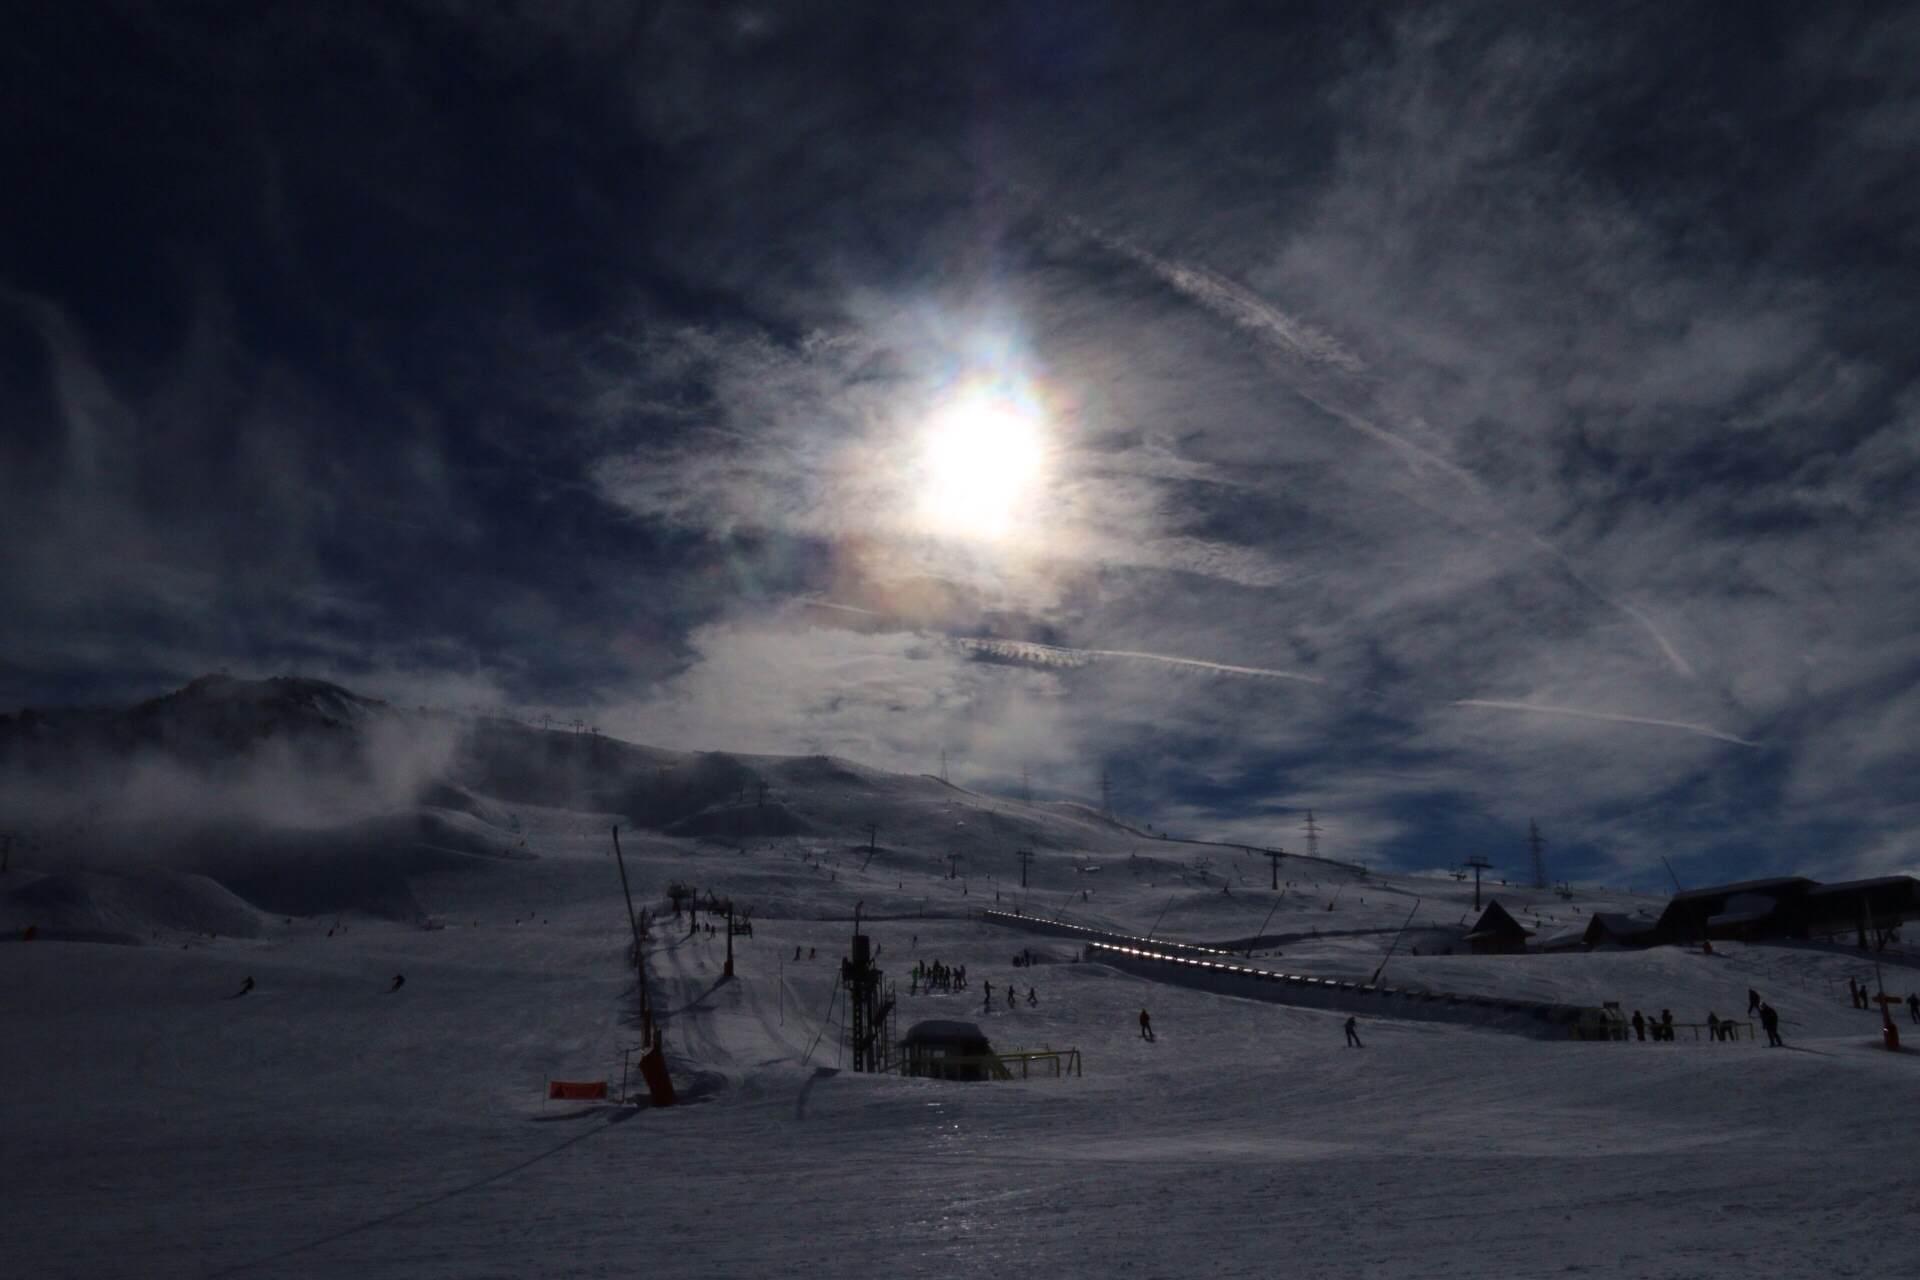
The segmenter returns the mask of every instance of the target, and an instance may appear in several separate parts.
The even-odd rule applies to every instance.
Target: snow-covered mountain
[[[206,681],[127,712],[47,713],[8,720],[8,796],[58,815],[18,831],[0,890],[0,1131],[23,1158],[0,1161],[0,1229],[10,1273],[85,1276],[599,1274],[631,1269],[686,1276],[934,1274],[993,1264],[1079,1275],[1533,1275],[1587,1267],[1659,1278],[1711,1273],[1743,1255],[1777,1275],[1904,1271],[1905,1239],[1859,1229],[1858,1209],[1912,1198],[1901,1131],[1875,1103],[1910,1087],[1914,1057],[1879,1048],[1878,1019],[1845,997],[1875,966],[1843,948],[1744,945],[1523,956],[1470,955],[1455,946],[1475,916],[1472,884],[1289,856],[1277,870],[1255,851],[1140,836],[1078,806],[1026,805],[841,760],[669,752],[582,734],[391,708],[329,686]],[[976,1023],[997,1049],[1075,1049],[1084,1075],[971,1085],[848,1072],[841,967],[856,911],[884,969],[897,1034],[919,1021]],[[1676,1043],[1554,1041],[1396,1013],[1442,995],[1675,1012]],[[652,924],[643,954],[680,1106],[666,1112],[546,1101],[549,1079],[620,1081],[638,1037],[627,891]],[[1234,946],[1234,965],[1315,977],[1314,1000],[1244,998],[1179,981],[1178,966],[1104,963],[1079,940],[1095,933]],[[1536,938],[1605,911],[1650,916],[1657,902],[1576,887],[1564,896],[1490,882],[1487,888]],[[1744,1022],[1750,987],[1782,1011],[1788,1050],[1694,1038],[1709,1011]],[[753,910],[753,932],[731,940],[671,911],[676,884]],[[1401,994],[1372,1000],[1347,1048],[1341,993],[1377,977]],[[927,990],[915,970],[934,961],[970,970],[966,990]],[[1880,957],[1889,990],[1920,986],[1905,952]]]

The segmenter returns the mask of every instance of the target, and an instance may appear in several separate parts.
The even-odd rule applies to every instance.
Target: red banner
[[[549,1084],[548,1099],[589,1100],[605,1100],[608,1096],[608,1085],[606,1081],[578,1082],[551,1080]]]

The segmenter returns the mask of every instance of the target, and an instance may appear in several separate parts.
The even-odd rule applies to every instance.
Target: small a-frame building
[[[1530,932],[1522,926],[1494,899],[1487,906],[1465,939],[1470,950],[1477,954],[1507,954],[1524,952]]]

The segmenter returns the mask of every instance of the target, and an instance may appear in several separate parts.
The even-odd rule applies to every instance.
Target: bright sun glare
[[[948,536],[999,541],[1027,521],[1037,494],[1044,453],[1042,424],[1038,409],[1014,396],[992,388],[967,388],[934,414],[927,427],[922,450],[921,518],[932,531]]]

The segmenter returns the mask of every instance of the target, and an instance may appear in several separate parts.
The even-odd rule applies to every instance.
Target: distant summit
[[[126,714],[131,721],[232,738],[236,734],[252,739],[299,727],[341,727],[359,722],[368,714],[386,709],[387,703],[357,695],[342,687],[321,680],[283,676],[254,681],[220,674],[199,676],[179,690],[137,705]]]
[[[390,710],[387,704],[321,680],[284,676],[253,680],[211,673],[197,678],[177,690],[126,709],[29,709],[12,716],[0,716],[0,761],[33,773],[156,751],[186,762],[209,764],[247,754],[269,741],[343,749],[353,742],[363,724]]]

